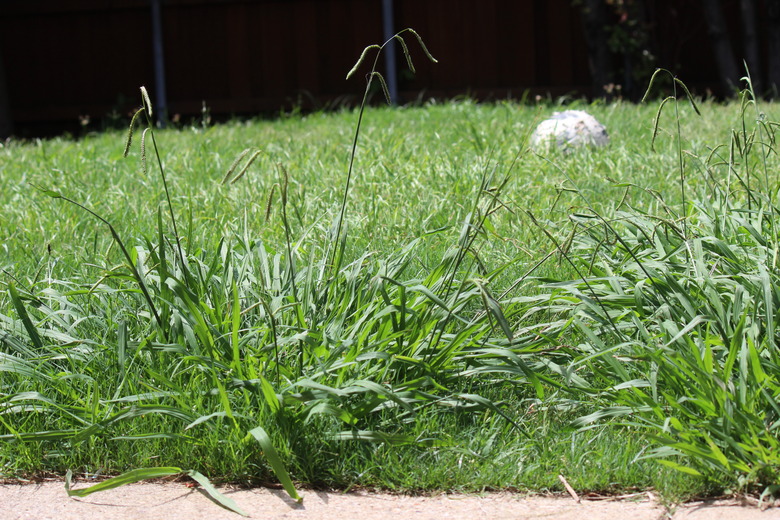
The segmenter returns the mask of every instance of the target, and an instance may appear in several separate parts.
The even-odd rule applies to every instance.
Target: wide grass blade
[[[39,351],[43,351],[43,344],[37,329],[32,322],[23,302],[14,284],[9,282],[8,288],[13,306],[22,322],[27,333],[35,348]]]
[[[485,285],[474,279],[474,284],[476,285],[480,292],[485,309],[499,324],[501,329],[509,342],[511,343],[513,339],[513,332],[511,327],[503,312],[499,303],[490,293]]]
[[[303,499],[298,493],[279,455],[265,429],[259,426],[249,431],[249,435],[255,438],[260,445],[264,455],[276,476],[289,496],[300,503]]]
[[[143,468],[135,469],[86,488],[76,490],[71,488],[72,484],[72,471],[68,470],[65,477],[65,488],[68,496],[84,497],[90,494],[111,489],[125,485],[145,480],[165,477],[185,472],[181,468],[175,467],[159,467],[157,468]]]
[[[224,508],[246,517],[250,516],[248,513],[241,509],[235,501],[221,493],[215,488],[208,478],[197,471],[193,470],[188,470],[185,473],[199,483],[207,493],[210,498],[216,503]]]

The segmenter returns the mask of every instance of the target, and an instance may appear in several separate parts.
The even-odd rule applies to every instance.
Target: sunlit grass
[[[654,152],[650,146],[658,105],[581,105],[609,128],[612,142],[608,148],[539,156],[525,149],[534,124],[557,107],[462,101],[399,109],[367,108],[357,150],[344,231],[344,262],[336,269],[330,262],[334,224],[339,214],[356,115],[353,111],[155,131],[179,227],[174,236],[159,173],[151,161],[144,172],[136,146],[124,160],[122,133],[6,145],[0,150],[2,267],[0,308],[0,473],[7,477],[43,471],[115,474],[139,467],[191,468],[215,480],[254,483],[280,478],[253,429],[262,427],[289,475],[299,483],[333,487],[370,486],[402,490],[560,489],[559,473],[578,489],[611,492],[652,487],[673,498],[727,489],[760,490],[776,482],[776,345],[764,332],[774,316],[774,225],[777,158],[772,147],[774,123],[756,126],[752,105],[700,103],[701,117],[680,101],[680,135],[671,111],[663,112]],[[721,426],[705,401],[734,397],[696,380],[716,368],[739,370],[740,399],[729,404],[740,449],[729,453],[727,438],[706,458],[694,433]],[[237,183],[220,184],[233,160],[248,147],[263,151]],[[65,196],[110,221],[120,240],[76,205],[52,199],[31,185]],[[706,314],[714,293],[733,305],[723,316]],[[687,206],[681,198],[678,137],[682,139]],[[733,340],[741,315],[750,319],[744,342]],[[777,106],[761,104],[762,121],[778,121]],[[680,282],[680,290],[656,293],[662,279]],[[737,318],[727,331],[712,335],[725,318]]]

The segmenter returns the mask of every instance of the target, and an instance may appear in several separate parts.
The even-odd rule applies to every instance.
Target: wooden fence
[[[345,76],[365,46],[383,40],[382,0],[162,0],[162,27],[166,85],[169,114],[197,115],[205,102],[213,115],[272,113],[295,106],[310,108],[353,102],[363,91],[365,76],[361,72],[347,82]],[[138,87],[145,84],[153,94],[155,85],[150,0],[3,0],[0,4],[0,50],[5,66],[9,102],[17,133],[34,135],[50,128],[76,127],[80,118],[124,117],[139,102]],[[579,11],[570,0],[394,0],[394,28],[415,27],[440,63],[430,64],[413,39],[407,39],[418,73],[407,73],[402,54],[398,56],[398,88],[401,102],[424,97],[466,94],[481,98],[519,97],[525,93],[551,95],[590,93],[587,53]],[[714,82],[714,61],[702,44],[686,49],[684,38],[706,38],[706,31],[690,1],[648,0],[660,19],[671,19],[670,26],[655,25],[664,67],[686,69],[692,83]]]

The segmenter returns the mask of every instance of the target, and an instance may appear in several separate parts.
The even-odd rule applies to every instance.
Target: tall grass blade
[[[201,485],[211,499],[217,504],[224,508],[246,517],[250,516],[246,511],[242,510],[234,500],[219,492],[213,485],[210,480],[199,472],[194,470],[188,470],[185,473]]]
[[[298,493],[279,455],[265,429],[259,426],[249,431],[249,435],[255,438],[260,445],[264,455],[276,476],[289,496],[300,503],[303,499]]]
[[[67,470],[65,478],[65,488],[68,496],[83,497],[87,496],[93,493],[107,490],[144,480],[165,477],[185,472],[181,468],[175,467],[159,467],[157,468],[141,468],[129,471],[120,475],[106,480],[83,489],[72,489],[72,470]]]
[[[35,348],[40,352],[44,349],[43,344],[37,329],[34,325],[16,288],[13,283],[8,283],[8,290],[13,306],[22,322],[27,333]]]
[[[511,327],[499,304],[483,284],[475,280],[474,282],[480,292],[481,297],[486,310],[499,324],[500,327],[510,344],[513,340],[513,332]]]

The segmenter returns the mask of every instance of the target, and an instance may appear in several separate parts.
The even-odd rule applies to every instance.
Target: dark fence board
[[[246,114],[277,111],[300,103],[305,108],[316,108],[338,100],[355,102],[361,96],[369,63],[348,82],[344,78],[366,45],[383,42],[381,0],[164,0],[163,15],[167,92],[171,114],[197,115],[204,101],[215,115]],[[19,128],[49,121],[75,124],[79,115],[102,117],[115,111],[123,115],[138,104],[138,87],[143,84],[154,93],[150,0],[1,0],[0,5],[0,49],[5,64],[12,115]],[[586,48],[578,9],[568,0],[395,0],[395,28],[415,27],[440,63],[430,64],[410,34],[406,37],[418,74],[408,74],[399,49],[399,89],[403,101],[414,101],[421,91],[430,96],[448,96],[466,93],[482,98],[518,97],[524,93],[587,94],[591,92]],[[696,1],[646,0],[651,9],[651,21],[660,65],[681,72],[683,79],[694,85],[716,83],[715,66]],[[725,1],[731,23],[738,18],[736,1]]]

